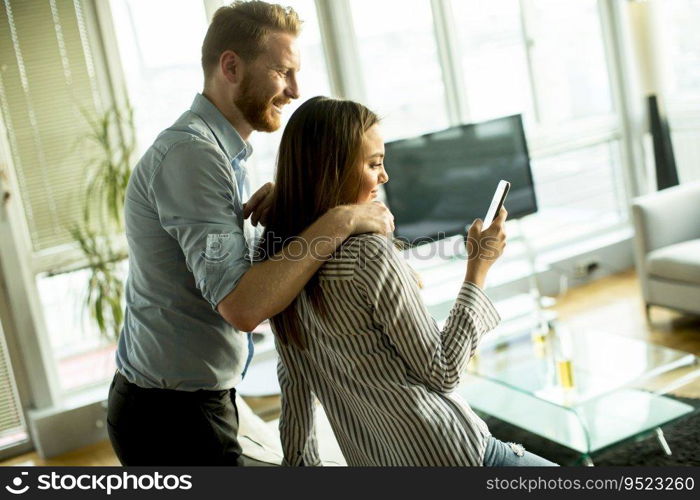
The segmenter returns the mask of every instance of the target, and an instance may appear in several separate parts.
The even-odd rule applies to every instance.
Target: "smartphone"
[[[508,181],[502,180],[498,184],[489,208],[483,222],[482,230],[487,229],[492,223],[502,208],[511,185]]]

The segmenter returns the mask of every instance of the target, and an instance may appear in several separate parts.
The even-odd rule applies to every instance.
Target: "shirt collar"
[[[250,143],[242,139],[240,135],[214,104],[202,94],[198,93],[195,97],[190,109],[190,111],[198,115],[208,126],[211,130],[220,146],[228,157],[230,161],[239,160],[246,160],[253,154],[253,149]]]

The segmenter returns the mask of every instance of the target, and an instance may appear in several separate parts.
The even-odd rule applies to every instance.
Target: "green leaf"
[[[136,142],[133,109],[128,101],[123,109],[109,108],[99,115],[90,115],[81,107],[80,112],[88,124],[90,131],[81,141],[91,147],[86,163],[84,202],[81,221],[70,226],[70,233],[88,264],[90,276],[86,284],[85,302],[103,335],[112,340],[118,337],[124,317],[122,308],[124,285],[118,277],[116,262],[127,257],[117,252],[110,238],[117,232],[122,232],[124,227],[123,214],[124,200],[129,181]]]

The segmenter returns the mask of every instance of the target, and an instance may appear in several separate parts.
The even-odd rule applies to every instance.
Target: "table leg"
[[[657,439],[659,442],[665,454],[668,456],[672,455],[672,452],[664,436],[664,434],[661,428],[656,428],[655,432],[656,432]]]

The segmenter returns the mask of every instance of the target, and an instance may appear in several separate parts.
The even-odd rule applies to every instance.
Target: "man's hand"
[[[337,207],[344,211],[345,216],[349,218],[350,235],[368,233],[376,233],[386,235],[394,231],[394,216],[384,204],[380,202],[369,202],[360,204]]]
[[[255,227],[259,222],[263,225],[266,225],[267,214],[271,205],[273,199],[274,183],[268,182],[252,195],[252,197],[243,205],[244,211],[243,215],[244,219],[251,217],[251,222]]]
[[[321,266],[350,235],[364,233],[374,233],[387,234],[394,230],[393,216],[383,204],[374,202],[370,203],[338,206],[330,210],[307,228],[299,236],[306,248],[313,248],[301,257],[291,252],[288,247],[283,248],[275,259],[269,259],[254,265],[245,273],[237,285],[217,306],[218,311],[230,324],[243,331],[252,331],[262,321],[279,313],[289,306]],[[248,202],[244,211],[246,217],[262,210],[263,217],[270,205],[269,200],[274,185],[268,184],[258,191]]]

